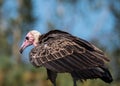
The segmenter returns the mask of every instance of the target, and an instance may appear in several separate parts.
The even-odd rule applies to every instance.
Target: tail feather
[[[103,69],[104,71],[102,78],[101,76],[100,78],[107,83],[111,83],[113,80],[112,75],[110,73],[108,69]]]
[[[80,71],[73,71],[71,74],[73,78],[73,79],[77,81],[78,80],[83,81],[89,79],[94,79],[99,78],[103,80],[103,81],[107,83],[111,83],[113,80],[111,75],[108,69],[106,68],[97,67],[93,69],[89,69]]]

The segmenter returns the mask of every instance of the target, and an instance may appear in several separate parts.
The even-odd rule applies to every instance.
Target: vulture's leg
[[[56,81],[57,73],[52,71],[48,69],[47,70],[48,79],[52,82],[53,86],[56,86]]]
[[[76,79],[73,79],[73,86],[77,86],[76,81]]]
[[[73,79],[73,86],[77,86],[77,85],[76,81],[78,80],[76,74],[77,73],[72,72],[71,75]]]

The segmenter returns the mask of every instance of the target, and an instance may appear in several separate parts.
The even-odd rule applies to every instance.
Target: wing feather
[[[97,48],[88,42],[84,40],[76,38],[77,37],[72,37],[67,35],[67,37],[60,36],[55,38],[51,37],[52,39],[48,38],[50,39],[46,40],[43,42],[38,46],[32,49],[30,55],[30,60],[34,65],[38,66],[42,66],[42,65],[49,69],[50,69],[57,72],[64,72],[78,70],[88,69],[93,67],[102,66],[103,66],[105,61],[109,61],[108,60],[102,51]]]

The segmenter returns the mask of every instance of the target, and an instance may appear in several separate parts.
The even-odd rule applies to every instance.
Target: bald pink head
[[[39,41],[39,36],[41,35],[40,32],[39,32],[35,30],[31,30],[33,31],[28,32],[22,45],[21,46],[19,51],[20,51],[21,54],[25,48],[31,45],[37,46]]]

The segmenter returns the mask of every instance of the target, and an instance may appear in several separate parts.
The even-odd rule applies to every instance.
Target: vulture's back
[[[109,61],[108,59],[101,50],[95,47],[95,46],[88,42],[84,40],[71,35],[71,34],[64,32],[56,30],[52,31],[51,31],[41,36],[40,39],[39,46],[36,47],[32,49],[32,51],[30,53],[30,60],[33,64],[33,65],[37,66],[41,66],[43,65],[50,69],[54,70],[52,71],[62,72],[66,72],[75,70],[79,70],[91,68],[99,66],[104,66],[105,62],[105,61]]]

